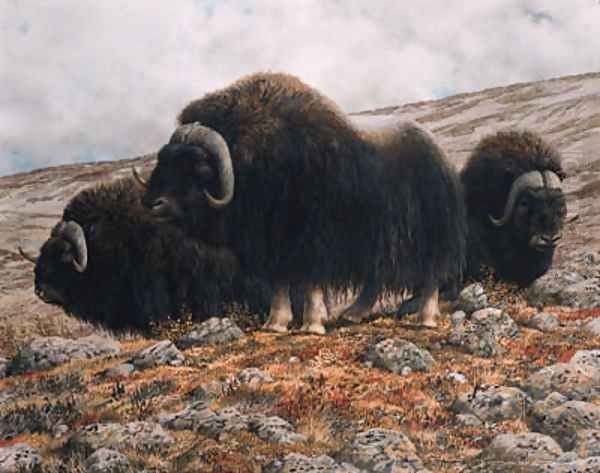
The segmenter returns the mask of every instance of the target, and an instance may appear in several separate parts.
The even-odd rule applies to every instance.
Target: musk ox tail
[[[457,172],[430,134],[413,123],[398,123],[371,136],[379,144],[381,155],[386,162],[386,180],[389,187],[388,198],[389,211],[397,227],[396,241],[388,242],[394,265],[388,269],[383,261],[379,267],[384,269],[380,275],[384,289],[396,291],[401,288],[416,289],[423,287],[441,287],[456,282],[462,277],[466,256],[467,218],[461,184]]]

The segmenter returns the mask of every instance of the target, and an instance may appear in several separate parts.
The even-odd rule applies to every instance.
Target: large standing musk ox
[[[39,257],[31,257],[21,251],[23,256],[35,263],[35,292],[43,301],[62,306],[66,312],[78,318],[115,330],[128,329],[147,330],[154,322],[181,315],[183,311],[190,310],[195,319],[220,314],[229,302],[246,303],[251,310],[267,309],[271,294],[264,285],[250,278],[243,278],[238,271],[237,259],[225,248],[215,248],[187,237],[177,227],[157,224],[142,205],[140,189],[132,179],[124,179],[83,190],[70,201],[64,210],[62,219],[53,229],[49,238],[42,247]]]
[[[353,313],[363,311],[379,294],[423,287],[426,297],[419,314],[424,324],[435,325],[438,286],[459,276],[464,258],[465,219],[458,177],[427,135],[411,126],[383,133],[381,142],[366,138],[352,125],[336,105],[298,79],[287,74],[255,74],[188,104],[179,115],[180,126],[159,153],[157,165],[148,182],[143,202],[159,220],[179,223],[186,233],[208,244],[232,250],[246,271],[273,284],[274,292],[269,318],[264,328],[284,333],[291,318],[289,288],[292,283],[306,286],[302,331],[324,334],[323,319],[326,315],[322,288],[366,288]]]
[[[502,131],[484,138],[475,149],[461,172],[469,218],[469,246],[467,276],[480,279],[482,264],[493,268],[498,278],[515,282],[521,285],[528,285],[548,270],[551,265],[557,243],[560,238],[566,215],[566,202],[560,185],[564,176],[559,153],[532,131]]]

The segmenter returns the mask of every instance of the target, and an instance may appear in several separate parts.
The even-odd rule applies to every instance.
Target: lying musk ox
[[[382,142],[366,138],[352,125],[336,105],[298,79],[287,74],[255,74],[188,104],[179,115],[180,126],[159,153],[157,165],[148,182],[143,202],[158,220],[179,224],[187,234],[202,242],[232,251],[246,271],[275,287],[266,329],[285,332],[291,318],[289,288],[292,283],[306,287],[302,331],[324,333],[323,288],[368,288],[355,306],[353,315],[362,311],[380,294],[422,287],[426,296],[419,315],[425,325],[434,325],[437,308],[437,287],[460,276],[464,254],[466,226],[458,176],[424,132],[408,127],[381,135]]]
[[[526,287],[550,268],[557,243],[560,239],[566,215],[566,201],[560,185],[564,175],[559,153],[532,131],[500,131],[484,138],[474,150],[461,173],[469,219],[469,243],[467,275],[478,280],[481,276],[481,266],[486,265],[493,269],[499,279],[512,281]]]
[[[179,229],[168,225],[158,225],[142,206],[140,189],[132,179],[123,179],[107,184],[100,184],[80,192],[65,207],[62,219],[53,229],[49,238],[42,247],[39,257],[24,256],[35,263],[35,292],[44,301],[62,306],[67,313],[76,317],[113,330],[132,329],[146,331],[153,322],[179,316],[188,309],[196,319],[221,314],[229,302],[245,303],[250,310],[260,311],[268,307],[271,293],[263,283],[239,276],[237,259],[225,248],[215,248],[185,237]]]

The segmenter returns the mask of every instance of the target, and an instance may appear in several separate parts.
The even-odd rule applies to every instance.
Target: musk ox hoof
[[[287,326],[282,325],[273,323],[270,324],[268,323],[263,325],[262,330],[264,331],[277,333],[281,333],[283,334],[288,332],[288,330]]]
[[[324,326],[321,324],[312,323],[310,324],[305,324],[300,328],[300,332],[309,334],[324,335],[326,334],[326,330]]]
[[[422,326],[428,328],[438,328],[437,317],[441,314],[437,313],[432,313],[420,314],[418,319],[418,323]]]
[[[371,313],[371,306],[365,306],[356,304],[355,303],[341,312],[338,318],[341,320],[350,322],[356,324],[364,322],[370,317]]]

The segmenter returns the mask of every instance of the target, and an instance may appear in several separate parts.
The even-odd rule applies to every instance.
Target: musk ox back
[[[133,179],[124,179],[107,184],[100,184],[80,192],[68,204],[64,210],[62,219],[53,229],[49,238],[42,247],[39,257],[35,259],[35,291],[43,301],[59,305],[68,313],[76,317],[113,330],[132,329],[145,331],[155,322],[178,317],[185,311],[190,311],[196,320],[213,315],[221,315],[231,302],[246,304],[252,311],[263,311],[267,308],[271,293],[266,285],[254,279],[241,277],[237,260],[227,249],[212,247],[188,238],[177,228],[167,225],[158,225],[141,205],[141,192]]]
[[[468,276],[480,279],[482,264],[491,267],[498,278],[526,285],[545,273],[551,265],[557,242],[560,238],[566,215],[565,197],[561,188],[561,181],[564,177],[559,153],[539,136],[530,131],[502,131],[484,138],[474,150],[461,173],[469,219],[469,241]]]
[[[246,272],[270,282],[275,291],[266,328],[285,332],[290,317],[289,284],[307,286],[303,330],[323,334],[323,287],[343,289],[368,287],[375,294],[425,287],[432,295],[440,284],[459,275],[464,255],[464,214],[457,178],[436,147],[418,131],[395,130],[379,142],[363,136],[331,101],[296,78],[282,74],[255,74],[189,104],[180,114],[181,127],[176,130],[169,143],[162,148],[143,200],[157,218],[181,226],[186,234],[213,245],[230,249]],[[403,152],[404,141],[412,151]]]

